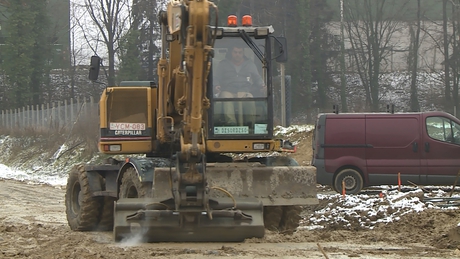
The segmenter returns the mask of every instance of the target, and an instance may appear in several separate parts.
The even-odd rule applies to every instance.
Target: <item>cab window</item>
[[[453,143],[460,144],[460,125],[453,121],[447,118],[443,117],[428,117],[426,120],[426,124],[427,134],[432,138],[440,141]]]

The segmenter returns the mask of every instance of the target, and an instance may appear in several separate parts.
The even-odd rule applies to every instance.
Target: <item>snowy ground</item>
[[[404,215],[412,213],[418,213],[428,209],[445,210],[458,210],[460,206],[460,188],[456,188],[452,196],[450,196],[451,187],[427,186],[422,189],[410,186],[401,186],[400,191],[397,186],[380,186],[365,190],[357,195],[348,195],[344,196],[329,190],[329,188],[324,186],[319,186],[319,190],[324,189],[324,193],[319,192],[318,197],[320,204],[316,209],[312,217],[306,218],[302,228],[310,229],[325,228],[353,230],[360,229],[372,229],[378,225],[383,225],[399,221]]]

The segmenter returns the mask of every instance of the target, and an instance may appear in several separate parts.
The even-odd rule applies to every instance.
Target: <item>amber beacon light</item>
[[[227,19],[227,25],[230,27],[236,27],[237,25],[237,16],[235,15],[229,15]]]
[[[242,19],[242,25],[245,26],[252,26],[252,17],[249,15],[244,15]]]

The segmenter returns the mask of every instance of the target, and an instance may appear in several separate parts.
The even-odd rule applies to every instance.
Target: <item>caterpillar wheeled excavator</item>
[[[158,83],[141,81],[125,81],[116,86],[105,87],[100,99],[100,132],[99,151],[112,156],[131,155],[123,159],[110,158],[103,164],[83,164],[75,166],[69,174],[65,198],[67,218],[70,228],[77,231],[112,230],[116,242],[138,234],[147,242],[174,241],[242,241],[247,238],[264,236],[265,228],[288,232],[294,232],[299,223],[301,206],[317,204],[316,189],[316,168],[308,166],[299,166],[295,160],[278,154],[294,150],[290,142],[273,138],[273,112],[272,77],[274,60],[285,62],[287,57],[285,40],[273,36],[272,26],[253,26],[251,16],[244,16],[242,24],[238,24],[236,16],[229,16],[227,28],[211,24],[213,20],[217,21],[217,8],[213,2],[206,0],[169,0],[166,10],[159,13],[162,32],[160,57],[158,67]],[[244,57],[254,63],[266,87],[266,91],[230,98],[221,96],[215,86],[216,68],[220,62],[229,56],[232,46],[238,46],[244,51]],[[97,81],[101,59],[95,55],[91,58],[90,79]],[[230,124],[224,119],[228,110],[222,108],[231,104],[238,123]],[[260,155],[239,160],[232,158],[231,153],[256,153]],[[256,110],[247,110],[248,103]]]

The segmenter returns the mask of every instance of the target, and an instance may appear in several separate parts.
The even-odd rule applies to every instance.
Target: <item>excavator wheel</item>
[[[264,206],[264,224],[266,229],[273,231],[278,231],[284,234],[293,234],[299,225],[299,222],[301,218],[300,215],[302,208],[299,206]]]
[[[138,198],[151,197],[152,191],[152,183],[144,183],[140,182],[139,176],[134,168],[130,168],[126,170],[123,176],[119,192],[119,198]]]
[[[280,226],[281,231],[286,234],[290,234],[294,233],[299,225],[301,217],[300,214],[302,210],[301,206],[283,206],[283,215],[281,219]]]
[[[114,204],[115,198],[113,197],[109,197],[105,196],[101,202],[101,207],[100,205],[101,210],[100,215],[100,220],[98,224],[97,229],[101,231],[110,231],[113,229],[114,213]],[[105,179],[100,175],[99,174],[99,179],[102,186],[101,187],[102,190],[105,190]]]
[[[302,212],[302,208],[299,206],[264,206],[264,224],[266,229],[273,231],[278,231],[285,234],[292,234],[298,228],[301,217],[300,214]],[[299,166],[296,160],[290,157],[280,156],[276,156],[272,157],[258,158],[253,158],[255,161],[260,162],[268,166]]]
[[[98,230],[103,231],[110,231],[113,229],[114,215],[114,204],[115,198],[111,197],[104,197],[103,203],[100,220],[98,224]]]
[[[279,231],[280,223],[283,213],[282,207],[278,206],[264,206],[264,214],[263,212],[264,224],[265,228],[271,231]]]
[[[96,227],[99,219],[100,205],[100,198],[93,197],[90,190],[87,175],[83,165],[78,165],[73,168],[69,174],[66,189],[65,200],[67,220],[69,225],[72,230],[81,231],[87,231],[94,230]]]

